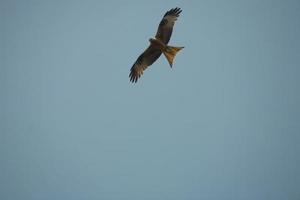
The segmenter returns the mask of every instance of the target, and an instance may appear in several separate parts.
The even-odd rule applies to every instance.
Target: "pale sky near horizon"
[[[1,65],[0,72],[0,200],[88,199],[93,200],[200,200],[231,200],[235,199],[252,200],[300,200],[300,78],[300,0],[258,0],[154,1],[78,1],[0,0],[1,23],[0,30]],[[150,37],[154,37],[159,23],[164,13],[175,6],[183,10],[175,25],[170,45],[186,47],[175,57],[174,67],[170,69],[167,60],[162,56],[146,71],[137,84],[130,83],[128,76],[130,67],[148,45]]]

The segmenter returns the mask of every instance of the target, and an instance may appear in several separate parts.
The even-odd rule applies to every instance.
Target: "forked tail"
[[[180,50],[184,48],[185,47],[179,47],[167,46],[165,50],[163,52],[168,61],[170,65],[170,67],[172,67],[173,61],[176,55]]]

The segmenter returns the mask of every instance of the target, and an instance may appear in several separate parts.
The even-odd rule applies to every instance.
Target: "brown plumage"
[[[176,7],[176,8],[170,10],[166,12],[162,19],[160,23],[156,34],[155,39],[149,39],[150,43],[149,47],[141,54],[133,65],[130,71],[129,78],[130,76],[130,81],[135,83],[139,79],[143,72],[146,68],[154,63],[160,56],[163,53],[167,59],[172,68],[173,60],[177,52],[184,47],[177,47],[167,46],[172,34],[174,24],[177,19],[182,11],[181,9]]]

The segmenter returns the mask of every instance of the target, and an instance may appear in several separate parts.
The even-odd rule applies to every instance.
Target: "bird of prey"
[[[150,44],[148,48],[139,56],[131,68],[129,76],[131,82],[136,83],[143,73],[146,68],[154,63],[160,56],[163,53],[168,61],[172,68],[173,61],[176,53],[185,47],[175,47],[167,45],[171,37],[173,29],[174,24],[177,19],[182,11],[181,9],[176,7],[166,12],[163,17],[158,27],[157,34],[156,32],[155,38],[150,38],[149,40]]]

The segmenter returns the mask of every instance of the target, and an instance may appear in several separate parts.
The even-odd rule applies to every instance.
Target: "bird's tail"
[[[167,46],[164,51],[162,51],[167,59],[170,65],[170,67],[172,67],[173,61],[176,55],[180,50],[184,48],[185,47],[179,47]]]

